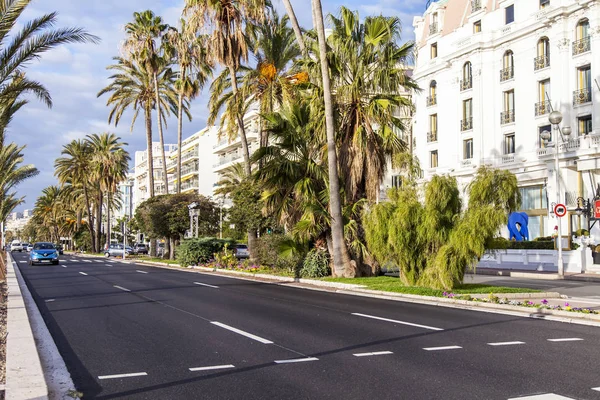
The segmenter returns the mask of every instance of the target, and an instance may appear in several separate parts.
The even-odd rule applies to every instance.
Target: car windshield
[[[36,243],[33,248],[35,250],[53,250],[54,248],[53,244],[49,243]]]
[[[144,245],[146,244],[139,244],[137,245],[136,246],[136,247],[143,248],[147,247]]]

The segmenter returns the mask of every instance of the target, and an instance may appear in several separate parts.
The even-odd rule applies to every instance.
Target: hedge
[[[526,241],[509,241],[503,238],[495,238],[492,242],[488,244],[487,249],[502,250],[510,249],[521,250],[527,250],[531,249],[542,250],[554,250],[554,241],[543,240],[546,238],[539,238],[542,240]]]
[[[211,237],[206,237],[204,238],[184,240],[177,249],[176,253],[178,262],[181,266],[186,267],[190,265],[205,263],[211,260],[214,256],[214,254],[219,252],[227,245],[231,248],[235,243],[235,241],[230,239],[219,239]]]

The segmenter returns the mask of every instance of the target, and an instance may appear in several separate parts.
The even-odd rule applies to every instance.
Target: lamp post
[[[559,111],[553,111],[549,116],[549,122],[552,124],[554,132],[554,138],[551,143],[549,141],[552,136],[550,132],[544,130],[541,134],[541,137],[548,147],[554,147],[555,165],[555,185],[557,204],[561,204],[560,193],[559,154],[559,143],[558,138],[560,133],[560,129],[559,125],[562,121],[563,117]],[[558,237],[557,243],[558,271],[559,277],[564,277],[564,267],[562,251],[562,223],[557,215]],[[562,135],[568,137],[571,133],[571,128],[567,126],[562,128]]]
[[[129,197],[129,213],[125,212],[124,215],[123,226],[122,230],[123,240],[123,260],[127,259],[126,258],[126,240],[127,228],[127,224],[130,218],[127,218],[132,214],[131,205],[131,201],[132,191],[131,189],[133,185],[129,180],[127,183],[122,183],[121,186],[125,188],[124,194]],[[130,188],[128,193],[127,188]]]

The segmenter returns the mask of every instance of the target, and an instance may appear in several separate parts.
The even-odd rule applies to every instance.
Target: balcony
[[[434,34],[438,33],[438,23],[436,22],[432,22],[429,26],[429,31],[430,35],[434,35]]]
[[[474,13],[482,9],[481,2],[481,0],[471,0],[471,13]]]
[[[550,57],[547,55],[542,55],[535,58],[534,59],[534,69],[535,71],[540,70],[546,68],[550,66]]]
[[[582,88],[584,89],[577,90],[573,92],[573,106],[579,105],[591,102],[592,101],[591,94],[591,90],[588,88]]]
[[[502,164],[510,164],[515,162],[515,154],[513,153],[511,154],[506,154],[502,156],[501,161]]]
[[[461,167],[465,168],[473,165],[472,160],[472,158],[468,158],[461,160],[460,164],[461,166]]]
[[[239,160],[242,158],[242,155],[237,153],[233,153],[223,157],[219,157],[218,163],[212,166],[215,168],[225,164]]]
[[[437,100],[436,95],[431,95],[433,96],[428,96],[426,99],[426,103],[427,107],[432,106],[437,104]]]
[[[514,69],[511,65],[511,67],[503,68],[505,69],[500,70],[500,82],[506,81],[514,78]]]
[[[590,46],[591,42],[589,36],[588,36],[579,40],[573,41],[572,45],[573,49],[572,50],[572,54],[573,56],[585,53],[585,52],[589,52],[591,47]]]
[[[501,112],[501,124],[515,123],[515,112],[513,108],[513,110],[509,110],[507,111]]]
[[[230,143],[229,139],[227,138],[221,138],[214,146],[213,144],[213,149]]]
[[[549,101],[543,101],[535,104],[535,116],[539,116],[543,115],[548,114],[551,112],[551,105]]]
[[[467,118],[463,119],[465,120],[461,120],[461,131],[463,131],[472,130],[473,128],[472,121],[473,123],[473,118],[471,117]]]
[[[462,79],[460,82],[460,90],[463,91],[467,90],[472,88],[472,80],[470,76],[468,79]]]
[[[427,142],[429,143],[433,142],[437,142],[437,131],[432,131],[434,132],[428,132],[427,135]]]

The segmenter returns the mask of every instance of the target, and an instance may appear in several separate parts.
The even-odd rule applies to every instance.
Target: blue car
[[[50,263],[58,266],[59,260],[59,254],[53,243],[43,242],[38,242],[33,245],[33,248],[29,254],[29,265],[33,265],[43,263]]]

